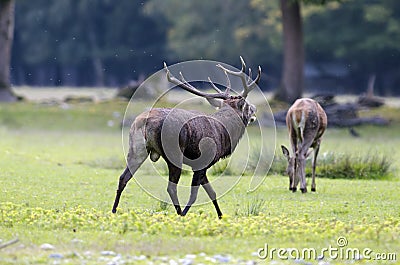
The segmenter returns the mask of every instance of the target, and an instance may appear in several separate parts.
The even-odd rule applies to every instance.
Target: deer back
[[[312,141],[311,146],[314,146],[317,140],[321,137],[325,130],[327,125],[327,118],[325,113],[321,106],[315,101],[311,99],[306,98],[302,98],[297,100],[289,109],[286,117],[286,121],[290,135],[300,141],[300,144],[306,144],[308,143],[303,143],[305,139],[309,139]]]

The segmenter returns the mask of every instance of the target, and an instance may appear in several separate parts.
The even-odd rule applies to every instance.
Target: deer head
[[[285,170],[289,177],[290,183],[289,188],[292,189],[292,184],[294,180],[295,174],[295,158],[294,156],[290,156],[290,152],[289,151],[285,146],[281,145],[282,152],[287,160],[288,162],[286,170]]]

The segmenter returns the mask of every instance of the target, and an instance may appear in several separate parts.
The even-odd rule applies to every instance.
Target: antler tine
[[[211,85],[212,85],[213,89],[217,91],[219,93],[223,93],[212,81],[209,76],[208,79],[208,80]]]
[[[258,74],[255,80],[252,81],[252,76],[251,69],[249,69],[249,75],[246,75],[246,65],[244,60],[241,55],[240,57],[241,63],[242,66],[240,71],[234,71],[227,69],[221,65],[220,64],[216,65],[226,73],[233,74],[231,75],[237,76],[241,79],[242,83],[244,89],[241,94],[242,97],[246,98],[248,94],[254,87],[259,81],[261,76],[261,67],[259,66],[258,70]]]
[[[261,77],[261,66],[258,67],[258,72],[256,78],[251,83],[247,84],[242,94],[242,96],[246,98],[248,94],[258,83]],[[249,68],[249,74],[251,77],[251,71]],[[252,78],[249,79],[252,80]]]
[[[241,72],[245,72],[246,68],[246,65],[244,60],[242,56],[240,56],[240,60],[242,65]]]
[[[172,83],[177,85],[181,85],[182,83],[181,81],[177,79],[173,76],[171,74],[168,68],[166,63],[164,61],[164,68],[166,72],[166,76],[168,81]]]
[[[197,89],[195,88],[186,81],[181,71],[179,73],[181,79],[180,80],[185,84],[189,86],[193,89]]]
[[[233,71],[228,69],[224,67],[220,64],[217,64],[217,68],[218,67],[224,71],[230,74],[241,77],[245,75],[246,65],[242,57],[240,57],[241,59],[242,66],[240,71]]]
[[[249,68],[248,79],[247,83],[248,81],[248,83],[252,81],[252,72],[251,68]]]
[[[230,94],[229,93],[231,89],[231,83],[227,72],[225,71],[224,70],[225,77],[226,75],[227,83],[227,87],[225,91],[226,94]]]
[[[214,84],[210,78],[209,76],[208,79],[213,88],[217,91],[217,92],[227,94],[225,95],[229,96],[229,93],[231,89],[231,83],[228,75],[226,71],[224,69],[224,73],[226,77],[226,88],[224,92],[223,92]],[[221,65],[220,69],[222,67]]]
[[[253,89],[256,84],[258,84],[259,80],[260,82],[261,75],[262,69],[261,71],[261,66],[258,67],[258,72],[256,78],[257,79],[255,79],[249,84],[249,88]]]
[[[171,74],[168,68],[166,63],[164,61],[164,68],[166,71],[167,80],[172,83],[180,87],[189,92],[202,97],[207,98],[214,98],[227,99],[228,97],[229,96],[222,92],[215,94],[205,93],[197,89],[193,86],[188,83],[184,78],[182,72],[179,73],[181,78],[181,80],[178,79]]]
[[[199,96],[204,96],[202,92],[198,90],[186,82],[186,81],[183,77],[182,73],[180,71],[181,78],[184,80],[180,80],[173,76],[170,72],[168,68],[166,63],[164,61],[164,68],[166,71],[167,80],[172,83],[190,92]]]

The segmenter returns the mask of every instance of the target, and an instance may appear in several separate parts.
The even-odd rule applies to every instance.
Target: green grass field
[[[17,243],[0,249],[0,264],[151,264],[185,264],[219,264],[252,264],[257,263],[278,264],[316,264],[320,261],[324,264],[395,264],[400,258],[400,179],[399,175],[400,117],[398,108],[388,107],[374,111],[393,120],[392,125],[387,127],[358,127],[361,138],[352,138],[346,129],[329,129],[324,137],[320,153],[321,158],[328,153],[368,156],[375,154],[384,155],[391,160],[391,178],[384,180],[357,180],[317,178],[317,192],[305,194],[288,192],[288,178],[274,174],[267,175],[262,185],[255,192],[247,193],[250,177],[243,176],[237,185],[218,201],[225,216],[219,221],[211,203],[193,207],[186,217],[176,216],[174,208],[151,197],[132,181],[123,193],[118,214],[112,215],[111,211],[119,176],[125,166],[119,124],[127,103],[123,101],[107,101],[99,103],[72,103],[68,105],[57,105],[33,103],[0,104],[0,245],[14,238],[20,239]],[[369,247],[373,254],[382,253],[391,261],[368,260],[357,256],[357,260],[331,259],[326,255],[321,261],[312,260],[282,260],[276,256],[263,260],[257,257],[257,251],[268,243],[268,248],[297,249],[312,248],[319,250],[330,246],[338,248],[337,239],[344,236],[349,244],[340,249],[356,248],[362,250]],[[158,184],[149,161],[136,173],[149,185],[159,185],[165,197],[166,184]],[[289,145],[285,128],[277,128],[277,153],[280,157],[280,144]],[[230,175],[218,177],[230,184],[238,179],[233,169]],[[186,174],[181,178],[182,183],[190,184],[191,176]],[[163,162],[156,162],[160,172],[166,173]],[[46,242],[55,248],[47,251],[42,247]],[[146,103],[137,104],[137,109],[145,109]]]

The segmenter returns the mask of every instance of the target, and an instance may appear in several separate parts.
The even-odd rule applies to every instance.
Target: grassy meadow
[[[400,258],[400,161],[400,120],[399,107],[390,105],[361,115],[382,115],[391,119],[392,125],[385,127],[364,126],[355,128],[362,136],[353,138],[346,129],[329,128],[324,137],[319,156],[321,163],[333,154],[337,157],[345,156],[360,157],[359,162],[368,161],[368,157],[385,158],[390,165],[388,176],[381,179],[352,178],[348,179],[317,178],[317,193],[290,193],[287,176],[271,172],[255,192],[247,192],[251,178],[246,175],[240,178],[234,168],[218,178],[223,182],[238,183],[218,201],[224,216],[220,221],[211,203],[194,206],[186,217],[177,216],[173,207],[150,196],[132,180],[124,191],[117,214],[110,214],[119,177],[125,164],[120,124],[128,102],[117,100],[102,100],[97,102],[79,102],[35,101],[0,105],[0,245],[18,237],[18,243],[0,249],[0,264],[242,264],[367,264],[396,264]],[[267,244],[271,248],[291,249],[339,247],[337,240],[344,236],[348,243],[343,248],[371,249],[374,253],[391,254],[391,261],[367,260],[365,254],[350,260],[322,257],[318,260],[283,260],[276,257],[260,259],[256,253]],[[137,173],[148,185],[160,185],[160,196],[165,197],[166,184],[158,184],[151,162],[146,162]],[[289,145],[285,127],[276,130],[276,156],[281,157],[280,144]],[[158,161],[157,168],[165,177],[167,173],[163,161]],[[133,107],[142,111],[149,105],[145,102],[139,102]],[[185,173],[180,180],[189,185],[192,176]],[[248,138],[252,145],[252,128]],[[267,148],[272,154],[275,146]],[[42,244],[50,244],[52,248],[47,248]],[[177,193],[187,193],[186,189]]]

